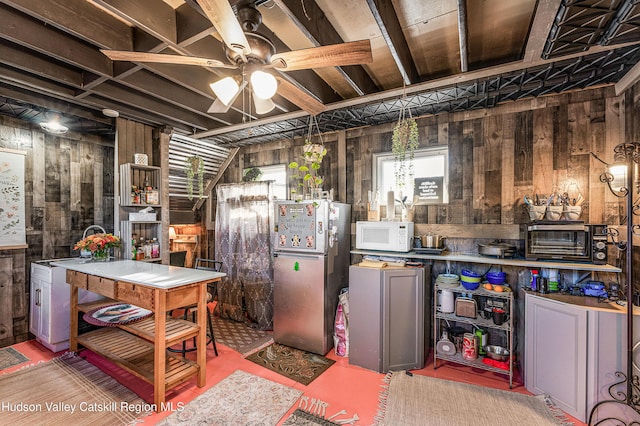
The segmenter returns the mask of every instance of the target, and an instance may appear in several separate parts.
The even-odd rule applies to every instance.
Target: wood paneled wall
[[[613,147],[625,139],[625,128],[633,114],[624,113],[625,96],[615,96],[612,86],[507,103],[490,109],[423,117],[419,118],[420,147],[449,146],[449,204],[416,207],[414,222],[424,224],[519,224],[529,220],[523,201],[525,195],[537,193],[568,192],[572,198],[581,192],[587,200],[582,219],[594,223],[620,224],[621,218],[620,201],[608,192],[598,178],[605,166],[592,156],[591,151],[606,161],[613,161]],[[391,151],[393,123],[324,135],[328,153],[320,169],[325,178],[324,189],[335,188],[337,198],[352,204],[352,221],[366,220],[366,193],[376,187],[372,182],[373,154]],[[240,181],[241,171],[245,167],[288,163],[301,158],[303,140],[299,138],[265,145],[243,147],[224,176],[226,182]],[[338,140],[346,134],[346,160],[342,166],[338,160]]]
[[[73,252],[73,245],[81,238],[85,227],[94,224],[101,225],[109,231],[113,231],[114,197],[114,141],[90,135],[69,133],[63,136],[55,136],[47,134],[26,122],[0,116],[0,147],[19,150],[27,152],[25,163],[25,190],[27,249],[9,250],[0,250],[0,347],[5,346],[28,339],[29,279],[31,262],[46,259],[70,257]]]

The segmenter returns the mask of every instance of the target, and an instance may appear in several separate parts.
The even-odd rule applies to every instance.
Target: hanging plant
[[[257,167],[252,167],[254,168],[247,169],[242,179],[243,182],[250,182],[257,181],[260,177],[262,174],[261,170]]]
[[[396,185],[401,189],[405,186],[407,175],[410,179],[414,176],[413,162],[415,151],[419,146],[418,135],[419,137],[417,122],[411,115],[410,110],[403,106],[399,119],[394,127],[392,137],[392,152],[395,160],[394,167],[396,181]]]
[[[289,163],[289,168],[296,173],[291,176],[299,180],[298,187],[304,193],[306,189],[310,193],[320,189],[324,180],[318,173],[322,162],[327,153],[327,150],[322,142],[322,137],[319,133],[320,143],[313,143],[311,140],[312,126],[314,121],[317,129],[317,124],[315,117],[311,117],[309,127],[308,133],[303,146],[303,157],[301,162],[293,161]],[[299,191],[295,188],[291,190],[292,195]]]
[[[188,199],[192,201],[193,195],[193,181],[197,173],[198,181],[198,187],[199,197],[202,198],[204,191],[204,160],[199,156],[197,155],[186,158],[184,168],[187,179],[187,191]]]

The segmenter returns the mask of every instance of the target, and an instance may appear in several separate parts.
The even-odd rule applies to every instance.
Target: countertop
[[[148,262],[143,262],[128,260],[117,260],[105,262],[94,262],[78,259],[51,261],[50,265],[64,268],[79,272],[115,280],[119,280],[151,287],[166,289],[203,281],[212,281],[224,277],[226,273],[164,265]]]
[[[622,272],[621,268],[610,265],[599,265],[591,263],[550,261],[543,261],[529,260],[521,258],[502,258],[481,256],[477,254],[472,254],[444,251],[440,254],[431,254],[412,252],[403,253],[401,252],[389,252],[366,250],[351,250],[352,254],[368,255],[429,260],[455,262],[461,262],[513,266],[529,268],[553,268],[565,270],[596,271],[617,273]]]
[[[575,296],[559,293],[550,293],[542,294],[522,289],[522,292],[527,295],[543,298],[586,308],[614,312],[622,314],[627,314],[627,306],[625,301],[620,304],[608,300],[604,301],[596,297],[582,296]],[[636,306],[633,306],[633,311],[634,315],[640,315],[640,308]]]

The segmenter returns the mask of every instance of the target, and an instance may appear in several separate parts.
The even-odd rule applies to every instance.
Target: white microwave
[[[358,221],[356,224],[356,249],[399,252],[407,252],[412,251],[414,231],[414,222],[376,221]]]

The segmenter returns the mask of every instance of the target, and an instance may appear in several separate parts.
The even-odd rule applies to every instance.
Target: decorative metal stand
[[[633,264],[633,234],[640,232],[640,225],[633,225],[633,217],[640,214],[638,206],[634,206],[633,194],[639,190],[637,178],[637,168],[640,163],[640,143],[620,143],[614,150],[614,159],[617,163],[626,165],[626,185],[619,188],[612,187],[615,177],[608,171],[600,175],[600,180],[608,185],[611,192],[618,197],[626,197],[627,231],[626,258],[626,271],[627,335],[627,352],[626,373],[617,371],[613,374],[621,380],[609,386],[608,392],[612,399],[601,401],[594,405],[589,416],[589,425],[615,425],[640,426],[640,382],[638,376],[633,374],[633,353],[636,346],[633,342],[633,285],[634,281]],[[637,414],[638,420],[630,420],[628,424],[622,418],[611,416],[600,419],[594,423],[599,408],[612,404],[630,407]],[[622,416],[624,412],[621,406],[618,412]],[[631,414],[631,410],[626,411]]]

